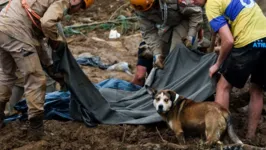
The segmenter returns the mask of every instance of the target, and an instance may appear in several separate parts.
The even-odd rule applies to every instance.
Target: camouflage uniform
[[[6,105],[6,109],[5,114],[7,116],[14,115],[12,114],[16,113],[14,109],[15,104],[23,98],[24,92],[24,77],[22,73],[18,70],[15,73],[17,77],[15,84],[12,89],[12,94],[9,101]],[[42,55],[39,55],[42,63],[43,64],[47,66],[50,66],[48,65],[52,64],[52,55],[51,57],[52,49],[45,43],[47,42],[43,41],[41,42],[42,48],[42,52],[38,52]],[[46,93],[53,92],[56,90],[56,83],[51,77],[46,74],[45,75],[47,80],[46,85]],[[46,53],[48,54],[45,54]]]
[[[191,7],[187,6],[185,7],[177,5],[177,0],[163,0],[167,5],[167,18],[163,18],[164,14],[163,14],[157,0],[154,5],[150,10],[143,12],[136,12],[139,17],[140,29],[142,33],[143,39],[149,47],[153,54],[154,55],[161,54],[161,51],[167,53],[167,46],[171,45],[169,46],[171,51],[177,44],[182,42],[182,38],[189,36],[196,38],[199,29],[203,21],[202,14],[202,9],[199,7]]]
[[[40,41],[44,35],[52,40],[63,41],[63,39],[58,34],[56,26],[57,22],[63,18],[64,11],[70,7],[69,0],[27,0],[29,7],[37,13],[41,17],[40,21],[42,32],[34,26],[27,14],[21,3],[21,0],[12,0],[9,7],[5,7],[0,13],[0,68],[2,68],[0,71],[0,102],[4,103],[8,102],[12,93],[12,89],[17,79],[15,73],[18,68],[22,72],[24,79],[25,96],[27,100],[29,119],[36,117],[43,114],[43,109],[46,84],[46,79],[40,61],[38,54],[43,58],[42,61],[48,61],[44,64],[49,64],[49,59],[45,59],[46,56],[41,55],[45,53],[40,52]]]

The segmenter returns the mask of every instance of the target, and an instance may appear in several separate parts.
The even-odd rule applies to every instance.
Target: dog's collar
[[[175,105],[179,97],[179,94],[176,94],[175,97],[174,103]]]

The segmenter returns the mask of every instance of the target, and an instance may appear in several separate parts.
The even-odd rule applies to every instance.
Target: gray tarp
[[[147,93],[145,87],[135,92],[129,92],[111,89],[102,89],[98,91],[82,71],[76,62],[69,50],[67,48],[63,51],[61,51],[62,58],[59,63],[59,70],[65,72],[66,83],[72,95],[70,113],[74,119],[84,122],[86,125],[91,126],[96,125],[96,123],[109,124],[147,124],[161,121],[160,117],[153,106],[151,96]],[[203,101],[215,92],[215,81],[210,79],[208,75],[208,71],[210,67],[216,60],[216,53],[211,53],[205,55],[191,51],[182,45],[177,45],[176,49],[171,52],[165,61],[165,68],[162,70],[153,69],[146,84],[158,90],[163,89],[171,89],[184,96],[192,99],[196,101]]]

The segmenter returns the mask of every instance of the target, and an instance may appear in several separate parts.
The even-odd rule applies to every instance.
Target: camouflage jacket
[[[188,34],[190,36],[196,36],[198,30],[203,22],[203,18],[202,9],[201,7],[189,6],[179,6],[177,2],[177,0],[161,0],[166,2],[167,8],[167,18],[163,18],[163,14],[159,5],[160,4],[154,4],[154,5],[150,10],[143,12],[136,12],[139,17],[140,27],[140,29],[142,33],[143,39],[149,46],[152,50],[153,51],[157,51],[158,49],[162,49],[164,41],[165,42],[169,42],[171,37],[171,33],[173,28],[178,25],[184,20],[187,20],[189,23],[188,29],[189,27]],[[164,19],[166,19],[165,23],[164,24]]]
[[[12,0],[10,3],[10,7],[7,7],[8,5],[0,12],[0,31],[10,36],[27,44],[34,46],[40,46],[39,39],[44,38],[43,34],[48,38],[59,41],[63,41],[63,38],[59,36],[56,24],[62,19],[65,12],[70,6],[69,0],[26,0],[29,7],[37,13],[41,17],[40,21],[42,32],[34,26],[32,22],[26,12],[24,8],[22,7],[21,0]],[[5,0],[0,0],[3,1]]]

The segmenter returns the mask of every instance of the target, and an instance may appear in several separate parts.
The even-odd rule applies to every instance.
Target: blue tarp
[[[96,83],[96,88],[100,89],[103,88],[117,89],[127,91],[137,91],[142,88],[142,87],[131,83],[123,80],[112,78],[113,79],[108,79],[101,82],[97,84]]]
[[[113,65],[115,63],[110,64],[106,64],[102,63],[101,58],[97,56],[92,56],[90,57],[78,57],[76,60],[78,64],[88,66],[99,67],[99,68],[104,70]]]
[[[48,120],[53,120],[51,119],[58,120],[63,120],[61,121],[68,120],[72,120],[69,113],[70,96],[70,92],[65,92],[55,91],[57,92],[47,93],[45,97],[45,103],[44,107],[45,111],[45,119]],[[100,89],[104,88],[108,88],[127,91],[136,91],[140,89],[142,87],[138,86],[126,81],[114,78],[110,79],[108,79],[101,82],[97,84],[95,84],[96,88]],[[15,109],[21,113],[22,114],[16,115],[11,116],[7,118],[6,118],[5,122],[8,122],[13,121],[17,119],[21,119],[23,120],[27,118],[27,108],[26,101],[25,99],[21,101],[16,104]]]

